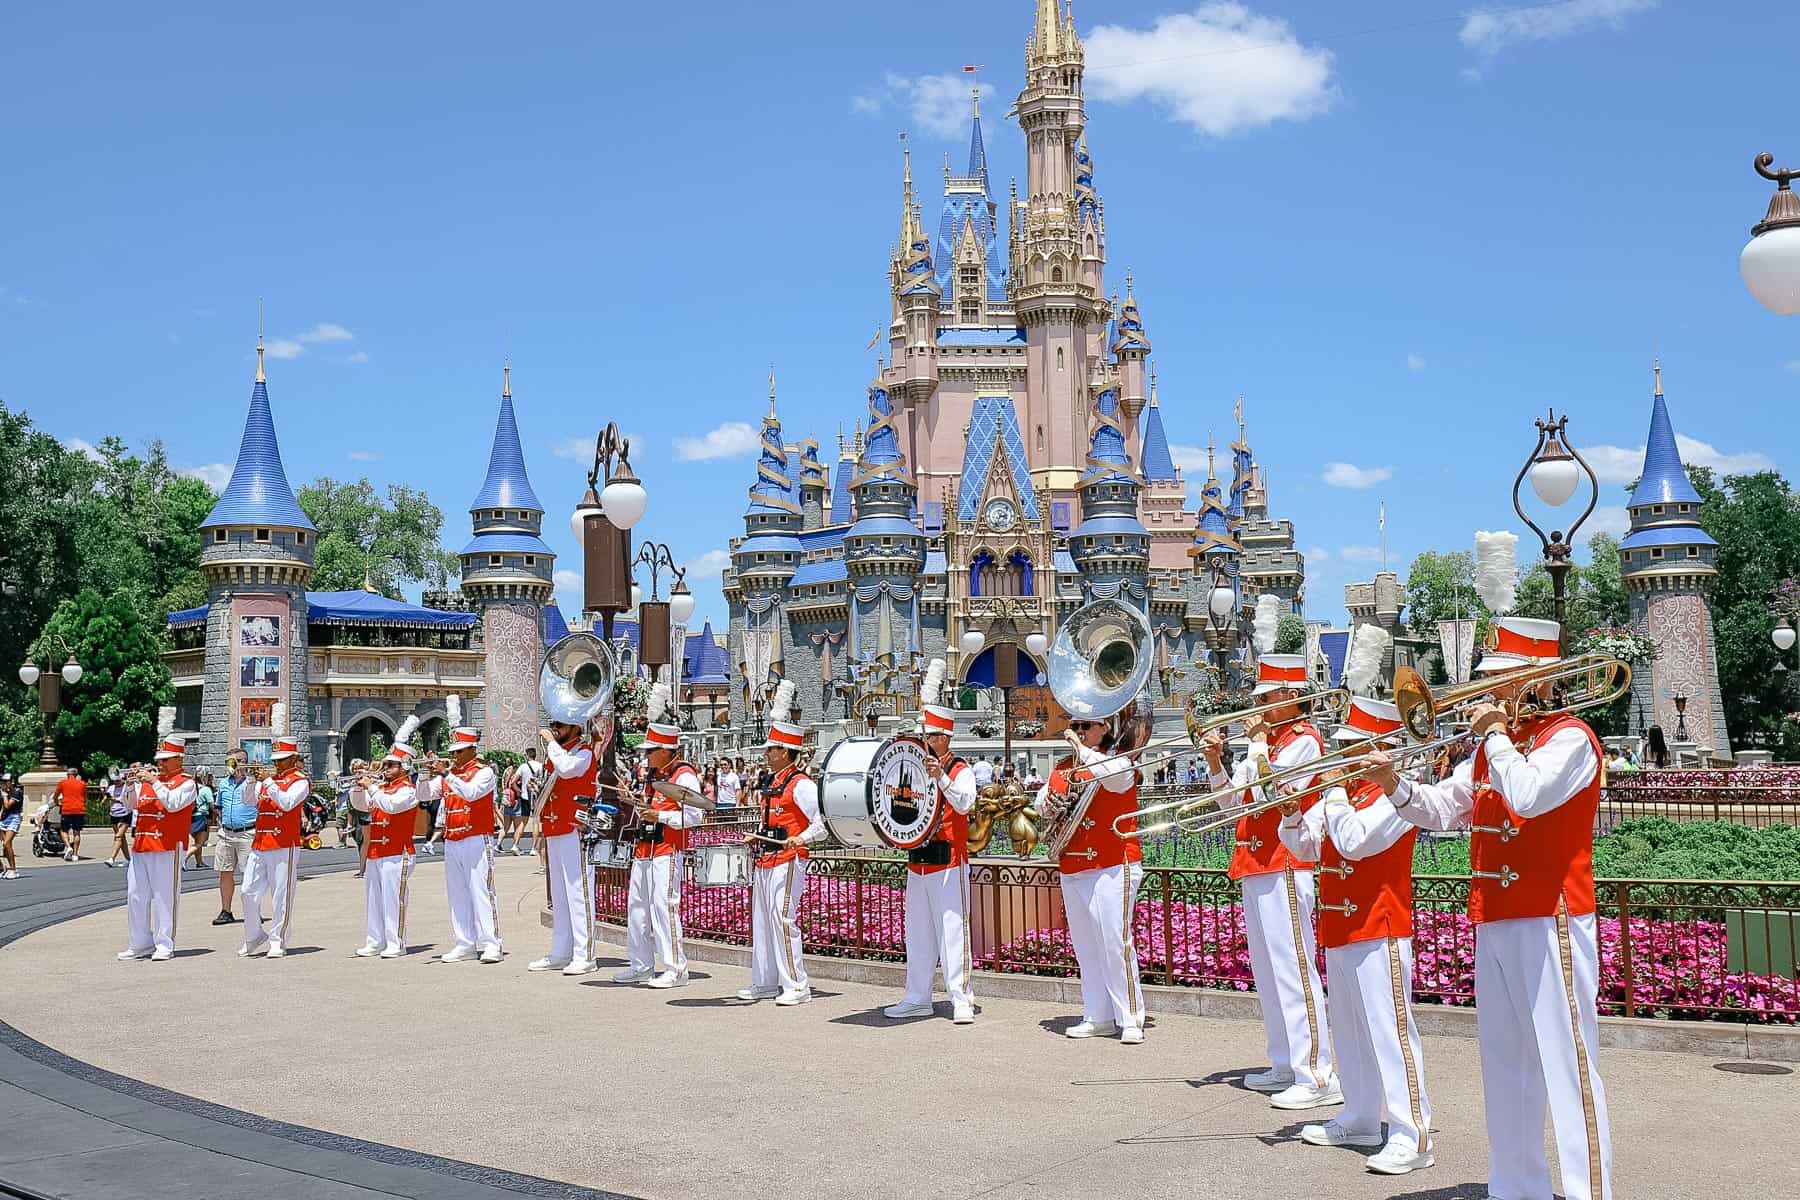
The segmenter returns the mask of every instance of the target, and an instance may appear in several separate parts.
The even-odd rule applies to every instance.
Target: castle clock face
[[[992,529],[1003,532],[1010,529],[1016,524],[1018,517],[1017,511],[1012,502],[1004,497],[992,499],[986,507],[984,513],[985,523]]]

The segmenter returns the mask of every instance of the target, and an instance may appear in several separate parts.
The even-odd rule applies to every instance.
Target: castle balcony
[[[171,685],[177,689],[200,687],[205,684],[205,648],[203,644],[164,652],[163,661],[171,676]]]
[[[428,647],[385,647],[333,646],[321,649],[315,646],[309,653],[309,686],[314,694],[364,695],[370,689],[431,693],[470,692],[484,688],[482,651]]]

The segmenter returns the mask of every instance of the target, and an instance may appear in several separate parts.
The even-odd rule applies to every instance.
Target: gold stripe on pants
[[[402,865],[398,891],[397,936],[402,948],[405,944],[405,925],[406,921],[409,877],[415,860],[413,854],[408,853],[402,856]]]
[[[1300,916],[1294,870],[1290,867],[1283,868],[1299,976],[1307,1017],[1310,1044],[1309,1065],[1315,1086],[1323,1086],[1323,1081],[1318,1078],[1319,1034],[1316,1005],[1310,984],[1310,973]]]
[[[284,950],[286,949],[297,882],[297,873],[296,848],[289,847],[287,893],[283,914],[283,923],[279,937]]]
[[[1597,1199],[1604,1194],[1596,1108],[1591,1087],[1587,1050],[1583,1039],[1574,980],[1572,947],[1565,899],[1559,903],[1556,920],[1561,972],[1570,1018],[1587,1143],[1587,1151],[1590,1179],[1590,1195]]]
[[[1399,1049],[1404,1066],[1412,1118],[1419,1135],[1418,1151],[1428,1151],[1430,1139],[1424,1116],[1417,1068],[1411,1051],[1408,1011],[1409,998],[1404,983],[1401,958],[1397,939],[1390,937],[1386,939]]]

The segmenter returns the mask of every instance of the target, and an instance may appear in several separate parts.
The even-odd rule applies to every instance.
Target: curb
[[[1605,1048],[1693,1054],[1714,1058],[1800,1063],[1800,1027],[1757,1025],[1741,1022],[1687,1021],[1602,1015],[1599,1019],[1600,1045]],[[1209,988],[1144,984],[1143,989],[1148,1012],[1246,1021],[1262,1019],[1260,1002],[1254,992],[1235,992]],[[1080,1006],[1081,998],[1079,979],[976,970],[974,974],[976,996]],[[905,964],[812,955],[807,957],[807,972],[820,978],[901,990],[905,983]],[[1422,1033],[1476,1040],[1477,1019],[1474,1007],[1416,1004],[1412,1011]],[[752,964],[750,948],[689,938],[684,943],[691,960],[748,968]],[[625,934],[624,926],[599,921],[595,926],[621,945]],[[540,912],[540,920],[548,927],[548,912]]]

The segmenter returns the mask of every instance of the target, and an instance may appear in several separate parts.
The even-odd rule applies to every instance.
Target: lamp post
[[[61,707],[61,684],[73,686],[82,678],[83,670],[68,643],[60,635],[52,633],[45,636],[68,657],[60,671],[42,671],[29,656],[18,672],[18,679],[28,688],[35,686],[38,690],[40,711],[43,717],[44,731],[40,746],[40,761],[36,771],[54,773],[60,768],[53,742],[53,723]]]
[[[1582,457],[1568,445],[1566,433],[1567,417],[1557,418],[1551,408],[1548,418],[1534,421],[1538,433],[1536,446],[1518,473],[1512,490],[1515,512],[1540,539],[1546,568],[1552,580],[1555,615],[1559,628],[1559,651],[1566,640],[1565,619],[1567,575],[1572,565],[1572,551],[1575,534],[1598,504],[1598,478]],[[1541,502],[1554,509],[1566,504],[1575,492],[1585,472],[1592,493],[1587,506],[1566,531],[1553,529],[1547,534],[1523,509],[1521,490],[1529,475],[1532,490]]]
[[[1677,742],[1684,743],[1689,740],[1689,734],[1685,722],[1685,711],[1689,698],[1684,694],[1678,694],[1671,697],[1677,712],[1677,724],[1675,735]]]
[[[583,551],[583,612],[600,616],[602,639],[611,646],[614,618],[631,606],[630,530],[642,518],[649,498],[629,465],[629,439],[622,436],[615,424],[610,422],[597,434],[593,462],[587,477],[587,488],[571,517],[571,527]],[[617,737],[608,740],[602,766],[603,778],[612,779],[615,770]]]
[[[1215,670],[1221,689],[1225,687],[1225,671],[1228,654],[1234,649],[1242,631],[1242,622],[1233,623],[1232,617],[1236,602],[1236,593],[1227,557],[1222,554],[1214,554],[1207,557],[1207,563],[1211,585],[1208,595],[1207,617],[1212,636]],[[1227,639],[1228,629],[1232,635]]]
[[[1018,643],[1010,637],[994,645],[994,687],[1000,691],[1002,700],[1003,762],[1012,763],[1011,750],[1012,726],[1010,716],[1010,692],[1019,684]],[[990,632],[998,623],[1005,622],[1009,635],[1016,634],[1018,629],[1037,620],[1034,610],[1016,597],[988,597],[972,600],[971,615],[978,611],[988,616]],[[966,655],[979,654],[987,642],[987,636],[978,630],[970,629],[962,635],[960,645]],[[1035,656],[1040,656],[1048,647],[1048,637],[1039,629],[1033,628],[1023,638],[1025,648]]]
[[[1740,254],[1740,269],[1745,285],[1755,299],[1777,315],[1790,316],[1800,313],[1800,197],[1796,197],[1790,186],[1792,180],[1800,177],[1800,170],[1773,167],[1773,154],[1764,151],[1756,157],[1753,164],[1758,174],[1777,185],[1763,220],[1751,229],[1752,236]]]

